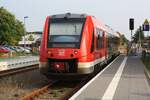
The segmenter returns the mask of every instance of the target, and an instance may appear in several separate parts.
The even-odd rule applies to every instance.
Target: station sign
[[[145,19],[143,26],[143,30],[145,31],[149,31],[149,27],[150,29],[149,24],[149,23],[147,19]]]

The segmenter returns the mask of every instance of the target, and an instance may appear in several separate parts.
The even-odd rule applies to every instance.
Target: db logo
[[[60,56],[64,56],[65,55],[65,51],[66,50],[62,49],[58,51],[58,55]]]

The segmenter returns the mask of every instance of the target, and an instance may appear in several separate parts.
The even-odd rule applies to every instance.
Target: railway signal
[[[130,30],[134,30],[134,20],[135,19],[131,18],[129,20],[129,24],[130,28],[129,26]]]
[[[130,18],[129,21],[129,30],[131,30],[131,42],[132,40],[132,32],[134,29],[134,18]]]

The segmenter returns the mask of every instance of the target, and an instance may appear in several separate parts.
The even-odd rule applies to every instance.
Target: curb
[[[144,65],[144,70],[147,80],[149,84],[150,87],[150,74],[145,66]]]

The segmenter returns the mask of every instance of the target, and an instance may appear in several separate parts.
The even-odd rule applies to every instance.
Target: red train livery
[[[119,37],[115,36],[112,30],[104,24],[100,21],[99,21],[94,17],[89,15],[83,14],[75,14],[67,13],[65,14],[60,14],[49,16],[46,19],[44,30],[41,43],[40,54],[40,63],[39,68],[42,74],[46,75],[49,79],[50,78],[64,79],[68,77],[74,78],[74,76],[79,76],[77,75],[84,76],[89,75],[97,70],[96,66],[97,67],[100,68],[99,64],[101,64],[105,63],[115,55],[119,54],[117,47],[118,43],[117,42]]]

